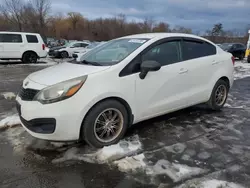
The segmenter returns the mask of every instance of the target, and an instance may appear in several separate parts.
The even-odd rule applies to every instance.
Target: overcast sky
[[[204,31],[211,28],[216,23],[221,22],[226,30],[238,30],[245,31],[248,25],[250,28],[250,0],[51,0],[52,4],[52,13],[61,12],[65,13],[71,11],[80,12],[86,17],[92,19],[102,17],[109,17],[117,15],[120,13],[125,14],[129,20],[139,21],[147,17],[153,18],[156,21],[163,21],[168,23],[172,26],[179,25],[191,28],[195,31]],[[0,0],[1,3],[4,0]]]
[[[220,22],[223,23],[225,29],[233,29],[246,30],[247,25],[250,24],[250,0],[52,0],[52,11],[63,12],[74,11],[81,12],[85,17],[89,18],[108,17],[116,15],[120,13],[125,14],[129,20],[139,20],[146,17],[150,17],[157,21],[164,21],[168,23],[172,26],[179,25],[191,28],[196,31],[200,30],[204,31],[212,27],[216,23]]]

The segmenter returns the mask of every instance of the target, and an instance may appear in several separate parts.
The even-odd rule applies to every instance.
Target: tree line
[[[128,21],[125,15],[121,14],[113,17],[114,18],[100,18],[92,20],[88,19],[78,12],[70,12],[66,14],[60,13],[56,14],[52,14],[51,5],[51,0],[4,0],[0,7],[0,30],[5,31],[13,31],[36,32],[45,37],[54,37],[58,39],[62,38],[70,40],[81,40],[85,39],[99,41],[104,41],[119,37],[126,35],[149,32],[170,32],[189,33],[193,33],[192,29],[180,26],[177,26],[173,28],[166,22],[157,22],[150,18],[145,18],[142,22]],[[232,37],[228,32],[224,32],[222,24],[215,24],[211,31],[206,32],[206,37],[215,41],[219,39],[222,40],[227,40]],[[241,40],[247,40],[242,37],[237,37]]]

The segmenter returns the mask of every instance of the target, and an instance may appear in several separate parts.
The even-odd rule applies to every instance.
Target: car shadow
[[[174,122],[178,124],[177,122],[179,121],[183,121],[187,120],[188,121],[204,115],[215,114],[219,113],[221,112],[217,112],[210,109],[205,105],[203,104],[199,104],[201,105],[198,105],[190,107],[177,111],[160,116],[147,120],[134,124],[129,128],[126,134],[126,136],[130,136],[142,128],[148,127],[153,125],[158,122],[166,121],[170,120],[170,122],[174,120],[176,120]],[[173,127],[168,127],[171,128]]]

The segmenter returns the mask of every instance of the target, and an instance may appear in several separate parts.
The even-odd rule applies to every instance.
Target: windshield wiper
[[[92,62],[84,60],[82,62],[83,64],[87,64],[97,66],[102,66],[102,65],[96,62]]]

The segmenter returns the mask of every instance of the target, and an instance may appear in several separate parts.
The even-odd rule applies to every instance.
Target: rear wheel
[[[27,52],[23,55],[22,60],[22,62],[25,63],[33,63],[33,64],[37,63],[38,58],[36,53],[32,52]]]
[[[239,60],[243,60],[245,56],[245,54],[244,53],[240,54],[239,59]]]
[[[68,58],[69,56],[68,52],[66,51],[62,51],[60,54],[62,58]]]
[[[93,107],[87,115],[83,123],[81,133],[83,139],[90,145],[97,148],[110,145],[115,144],[123,137],[127,129],[128,125],[128,113],[125,107],[119,102],[115,100],[106,100],[99,103]]]
[[[223,107],[226,102],[228,94],[229,88],[229,86],[227,82],[221,79],[219,80],[218,80],[213,89],[212,93],[208,102],[208,106],[213,110],[219,110]]]

